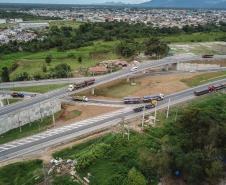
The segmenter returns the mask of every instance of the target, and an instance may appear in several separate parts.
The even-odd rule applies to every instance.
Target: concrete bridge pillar
[[[177,64],[179,63],[175,63],[171,65],[171,66],[173,70],[177,70]]]
[[[168,63],[165,67],[165,70],[168,71],[169,70],[169,66]]]
[[[92,88],[91,91],[91,95],[95,95],[95,88]]]
[[[128,76],[126,80],[129,84],[130,81],[130,78]]]

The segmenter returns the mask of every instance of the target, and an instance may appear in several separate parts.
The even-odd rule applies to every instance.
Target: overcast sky
[[[58,4],[92,4],[108,2],[115,2],[132,3],[139,3],[147,1],[148,0],[0,0],[0,3],[45,3],[49,4],[47,3]]]

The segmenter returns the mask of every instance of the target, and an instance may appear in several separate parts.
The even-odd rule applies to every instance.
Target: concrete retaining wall
[[[195,71],[210,70],[220,68],[220,65],[214,64],[199,64],[191,63],[193,64],[189,63],[178,63],[177,66],[177,70],[180,71]]]
[[[59,100],[53,99],[55,100],[49,100],[27,107],[23,109],[18,110],[2,116],[0,116],[0,134],[2,134],[6,132],[15,128],[17,128],[24,125],[42,118],[52,115],[52,113],[55,113],[61,110],[61,101]]]

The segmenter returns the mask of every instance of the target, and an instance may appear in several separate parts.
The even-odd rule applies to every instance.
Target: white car
[[[131,68],[130,71],[133,72],[138,70],[138,68],[139,67],[135,66]]]

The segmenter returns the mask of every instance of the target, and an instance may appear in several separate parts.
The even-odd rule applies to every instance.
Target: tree
[[[52,60],[52,55],[47,55],[45,59],[45,62],[48,64],[50,64]]]
[[[120,55],[124,57],[130,57],[135,55],[138,51],[138,43],[135,42],[131,40],[126,40],[128,41],[123,41],[118,44],[116,48],[116,52]]]
[[[71,73],[71,69],[70,65],[66,64],[60,64],[56,66],[53,70],[53,77],[61,78],[65,78],[70,76],[71,75],[70,71]]]
[[[10,80],[9,75],[9,71],[7,67],[3,67],[2,69],[2,73],[1,78],[3,82],[9,82]]]
[[[144,42],[144,47],[145,45],[144,51],[145,55],[156,55],[157,57],[162,56],[164,56],[168,54],[169,50],[169,48],[167,44],[161,41],[157,38],[152,38],[148,39],[148,40]]]
[[[138,171],[134,168],[133,168],[128,172],[128,176],[124,182],[124,185],[146,185],[147,183],[145,177]]]
[[[43,64],[42,69],[42,70],[45,74],[47,72],[47,68],[45,64]]]
[[[82,57],[80,55],[78,58],[78,61],[81,65],[82,61]]]

